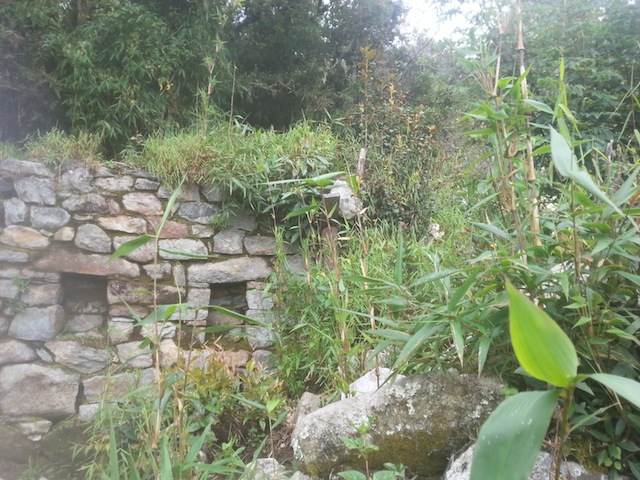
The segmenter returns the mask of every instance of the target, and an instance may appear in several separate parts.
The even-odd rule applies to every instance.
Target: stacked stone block
[[[270,275],[277,242],[270,234],[260,234],[255,216],[239,213],[231,215],[226,229],[213,229],[225,194],[218,185],[185,185],[159,237],[158,250],[151,241],[123,258],[111,259],[111,254],[124,243],[143,234],[155,235],[172,192],[151,175],[137,171],[113,171],[103,167],[91,168],[80,166],[54,169],[33,161],[3,160],[0,169],[0,414],[17,418],[38,417],[23,428],[32,428],[40,437],[45,425],[73,414],[92,411],[104,392],[113,390],[107,375],[115,365],[122,371],[118,389],[152,381],[154,358],[150,349],[139,349],[140,342],[147,337],[160,346],[162,363],[174,364],[180,354],[177,326],[186,324],[197,331],[211,325],[233,325],[246,336],[255,358],[266,362],[273,339],[270,330],[259,326],[238,324],[238,320],[210,310],[207,305],[215,304],[231,308],[266,323],[273,322],[273,299],[264,292],[264,281]],[[153,315],[154,306],[186,302],[190,306],[177,310],[165,323],[140,326],[138,319]],[[95,278],[101,294],[83,292]],[[200,333],[199,342],[207,339]]]

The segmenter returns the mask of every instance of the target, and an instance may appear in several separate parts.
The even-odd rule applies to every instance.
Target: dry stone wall
[[[234,325],[230,335],[246,334],[248,348],[230,357],[243,364],[251,355],[265,362],[272,339],[270,329],[242,324],[235,318],[207,309],[207,305],[220,305],[268,323],[273,321],[273,299],[263,292],[264,282],[270,274],[277,241],[269,234],[259,234],[257,220],[252,214],[232,213],[225,229],[213,228],[225,194],[216,185],[188,185],[184,187],[160,236],[158,252],[152,241],[123,258],[110,259],[115,248],[144,233],[155,234],[171,193],[153,176],[141,171],[113,171],[103,167],[89,169],[80,165],[56,170],[35,162],[7,160],[0,162],[1,229],[0,238],[0,415],[14,417],[34,441],[46,433],[52,423],[74,414],[91,415],[105,394],[116,395],[138,384],[153,382],[154,358],[149,348],[138,348],[146,337],[160,345],[160,363],[173,365],[188,347],[205,346],[207,326]],[[141,325],[137,320],[153,313],[155,304],[188,303],[160,325]],[[156,300],[149,292],[156,281]]]

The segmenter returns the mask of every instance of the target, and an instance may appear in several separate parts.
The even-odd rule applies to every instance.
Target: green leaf
[[[560,390],[556,389],[543,392],[536,391],[520,393],[508,398],[499,405],[480,430],[473,457],[470,480],[526,480],[531,472],[550,422]]]
[[[438,332],[442,328],[442,324],[432,323],[425,323],[406,343],[399,355],[393,367],[394,371],[399,365],[401,365],[412,356],[421,345],[432,337],[432,335]]]
[[[426,275],[418,279],[411,283],[409,287],[412,288],[418,286],[438,280],[449,276],[453,274],[458,272],[458,270],[448,269],[437,271]]]
[[[358,471],[352,470],[349,471],[339,472],[336,474],[346,480],[366,480],[366,477],[364,473]]]
[[[110,259],[116,259],[130,254],[136,250],[150,241],[155,239],[152,235],[145,234],[126,242],[120,245],[110,257]]]
[[[506,232],[490,224],[475,222],[469,222],[473,225],[477,227],[494,235],[498,236],[507,240],[511,240],[511,236]]]
[[[462,328],[460,322],[456,320],[451,322],[450,326],[452,331],[453,341],[456,352],[461,364],[461,367],[464,367],[464,341],[463,337]]]
[[[506,287],[510,303],[509,314],[509,321],[511,340],[517,359],[528,374],[538,379],[560,387],[566,387],[572,384],[577,373],[578,360],[575,348],[569,338],[555,322],[543,311],[536,306],[522,293],[515,288],[511,283],[507,282]]]
[[[577,163],[570,147],[565,138],[552,127],[550,129],[551,133],[550,137],[552,160],[557,171],[564,177],[569,177],[571,171],[574,171],[578,169]]]
[[[308,205],[294,210],[285,216],[283,220],[285,221],[295,217],[301,216],[307,213],[318,209],[318,205]]]
[[[595,373],[587,376],[590,378],[597,381],[617,394],[624,398],[636,407],[640,409],[640,382],[624,377],[603,373]]]
[[[460,301],[472,286],[474,285],[480,271],[476,271],[471,275],[467,278],[464,281],[460,287],[458,287],[452,296],[447,308],[447,312],[452,312],[458,305]]]
[[[524,102],[525,103],[531,106],[537,110],[554,115],[554,112],[549,106],[542,102],[530,99],[525,99]]]

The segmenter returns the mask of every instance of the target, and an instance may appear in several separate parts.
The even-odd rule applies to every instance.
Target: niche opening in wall
[[[61,282],[63,293],[63,299],[62,304],[66,314],[67,322],[66,330],[75,333],[88,332],[105,324],[109,307],[107,299],[107,277],[80,274],[62,273]]]

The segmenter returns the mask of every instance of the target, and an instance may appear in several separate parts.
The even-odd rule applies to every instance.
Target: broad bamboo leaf
[[[303,215],[307,213],[318,209],[317,205],[308,205],[294,210],[285,216],[283,220],[285,221],[291,218],[298,217]]]
[[[268,327],[268,324],[239,313],[232,310],[227,309],[220,306],[210,305],[206,307],[206,308],[223,313],[223,314],[243,321],[251,324],[260,326],[264,327]]]
[[[538,391],[519,393],[503,401],[491,415],[480,430],[473,457],[470,480],[526,480],[531,472],[554,411],[560,389],[542,392]]]
[[[463,336],[462,329],[460,322],[456,320],[451,322],[450,326],[452,331],[453,341],[456,351],[458,357],[461,363],[461,367],[464,367],[464,340]]]
[[[524,102],[525,103],[531,106],[537,110],[554,115],[554,112],[549,106],[542,102],[530,99],[525,99]]]
[[[550,127],[551,135],[550,134],[551,153],[555,168],[563,177],[570,177],[570,172],[578,170],[578,166],[573,152],[564,137],[552,127]]]
[[[116,259],[130,254],[136,250],[150,241],[155,239],[152,235],[144,234],[140,236],[124,243],[120,245],[110,257],[110,259]]]
[[[480,271],[476,271],[466,279],[464,281],[460,287],[458,287],[452,296],[447,309],[448,312],[452,312],[458,305],[460,301],[471,287],[474,285]]]
[[[640,382],[628,378],[610,374],[602,373],[588,375],[589,378],[597,381],[614,392],[627,400],[637,408],[640,409]]]
[[[448,269],[443,269],[445,270],[440,270],[426,275],[418,279],[411,283],[409,287],[411,288],[442,279],[451,275],[458,272],[458,270]]]
[[[587,171],[572,171],[569,176],[574,182],[582,187],[589,192],[595,197],[607,204],[619,214],[624,215],[620,208],[616,205],[603,193]]]
[[[407,360],[412,357],[418,348],[442,328],[442,324],[432,323],[426,323],[414,334],[411,337],[406,343],[399,355],[393,367],[394,370],[401,365]]]
[[[509,314],[509,322],[511,339],[515,354],[519,362],[528,374],[538,379],[560,387],[566,387],[572,384],[577,373],[578,360],[576,351],[570,339],[556,323],[543,311],[536,306],[522,293],[515,288],[511,283],[507,282],[506,287],[510,303]]]
[[[394,280],[397,285],[402,285],[403,277],[404,255],[404,248],[402,230],[398,235],[398,240],[395,264],[394,269]]]
[[[498,236],[507,240],[511,240],[511,236],[506,232],[490,224],[475,222],[469,222],[473,225],[477,227],[494,235]]]

